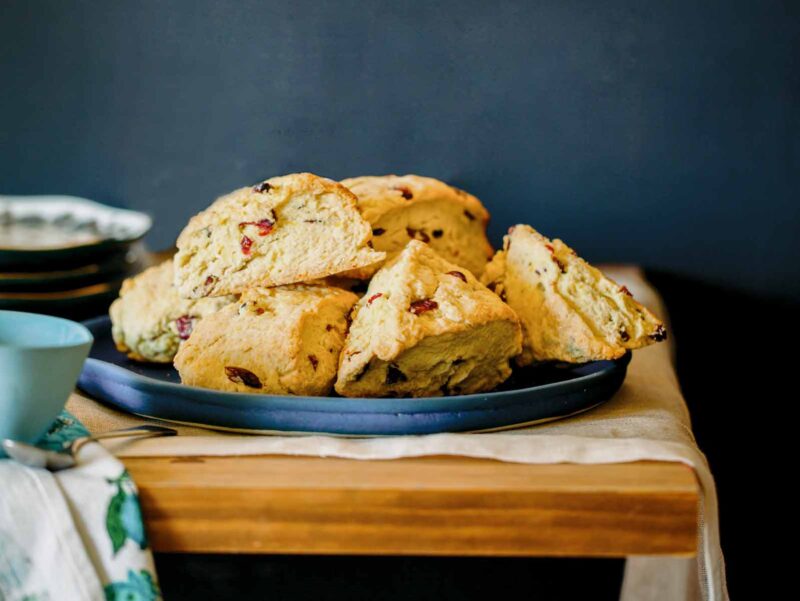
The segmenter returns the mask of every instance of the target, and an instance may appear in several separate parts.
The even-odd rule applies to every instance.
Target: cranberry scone
[[[471,272],[443,259],[424,243],[414,240],[409,242],[403,251],[385,264],[372,279],[366,294],[361,298],[353,312],[352,323],[341,357],[335,389],[340,395],[351,397],[378,396],[436,396],[473,393],[490,390],[508,378],[511,372],[509,361],[521,351],[521,328],[515,312],[475,278]]]
[[[511,227],[505,238],[503,250],[498,251],[482,277],[482,281],[514,309],[522,321],[524,337],[522,354],[517,359],[517,364],[526,365],[536,361],[552,360],[575,363],[618,358],[630,349],[636,349],[665,339],[667,335],[663,322],[633,298],[626,287],[619,285],[582,259],[560,239],[550,240],[526,224]]]
[[[271,288],[251,288],[244,291],[239,301],[200,322],[187,342],[182,346],[175,359],[175,366],[184,384],[227,391],[318,396],[328,395],[336,377],[340,352],[347,332],[349,312],[358,298],[355,294],[339,288],[310,285],[290,285]]]
[[[178,238],[175,261],[175,284],[182,296],[192,298],[238,293],[251,286],[274,286],[308,281],[367,266],[383,260],[385,254],[371,249],[372,230],[368,222],[362,218],[357,209],[355,196],[339,183],[308,173],[300,173],[270,179],[251,187],[239,189],[217,200],[206,210],[193,217]]]
[[[446,260],[469,270],[476,276],[480,276],[494,252],[485,232],[490,215],[478,198],[436,179],[414,175],[387,175],[383,176],[365,176],[342,180],[342,184],[350,189],[358,198],[359,211],[372,226],[374,249],[388,253],[388,257],[396,255],[413,239],[425,242]]]
[[[194,300],[181,298],[173,284],[173,266],[170,260],[123,281],[119,297],[112,304],[109,311],[112,323],[112,335],[118,350],[127,354],[130,359],[145,362],[168,363],[172,361],[182,342],[188,338],[197,322],[236,300],[235,296],[228,296]]]

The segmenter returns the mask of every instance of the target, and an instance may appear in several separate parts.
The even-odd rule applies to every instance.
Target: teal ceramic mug
[[[44,434],[63,408],[76,382],[93,341],[92,335],[83,325],[62,318],[12,311],[0,311],[0,439],[9,438],[31,443],[36,441]]]

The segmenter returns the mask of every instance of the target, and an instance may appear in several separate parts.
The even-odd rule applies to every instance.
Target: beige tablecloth
[[[379,460],[426,455],[456,455],[524,463],[615,463],[651,460],[685,463],[693,468],[701,488],[702,500],[699,512],[698,552],[696,558],[632,557],[627,561],[622,599],[638,601],[688,599],[724,600],[728,598],[723,557],[720,549],[716,490],[706,459],[696,446],[687,409],[673,368],[671,344],[660,344],[635,352],[623,387],[612,400],[590,411],[568,419],[507,432],[370,438],[347,438],[323,436],[256,436],[219,433],[188,426],[179,427],[180,437],[143,440],[118,449],[118,455],[125,456],[231,455],[279,454]],[[117,411],[75,394],[67,406],[93,432],[136,425],[144,420]],[[663,317],[664,311],[659,297],[635,268],[607,268],[607,273],[630,289],[638,299]]]

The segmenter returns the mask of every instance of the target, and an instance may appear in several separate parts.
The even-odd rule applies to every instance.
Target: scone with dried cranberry
[[[334,382],[340,353],[348,327],[348,315],[357,298],[353,293],[339,288],[309,285],[291,285],[271,288],[251,288],[244,291],[238,303],[229,306],[198,324],[190,339],[182,346],[175,359],[175,366],[184,384],[227,391],[318,396],[329,394]]]
[[[173,269],[171,260],[149,269],[123,282],[119,297],[112,304],[109,311],[112,323],[112,335],[118,349],[132,359],[145,362],[168,363],[172,361],[181,343],[189,337],[195,324],[200,320],[236,300],[234,296],[192,300],[181,298],[173,285]]]
[[[550,360],[579,363],[595,360],[618,358],[630,349],[636,349],[665,339],[667,334],[662,322],[633,298],[627,288],[619,285],[582,259],[560,239],[550,240],[527,225],[517,225],[504,237],[504,250],[498,251],[481,279],[515,310],[522,322],[524,336],[523,351],[516,361],[521,365]]]
[[[358,198],[358,206],[361,213],[372,226],[374,249],[388,253],[388,257],[396,255],[413,239],[425,242],[446,260],[469,270],[476,276],[480,276],[493,251],[485,232],[490,214],[476,197],[433,178],[410,175],[401,176],[388,175],[384,176],[365,176],[342,180],[342,184],[350,189]]]
[[[175,259],[175,284],[181,295],[190,298],[238,293],[250,286],[274,286],[308,281],[371,265],[382,260],[386,256],[370,247],[372,232],[369,223],[362,218],[356,207],[356,197],[340,184],[309,173],[302,173],[272,178],[252,187],[239,189],[215,201],[209,208],[192,218],[178,238]]]
[[[482,284],[467,270],[443,259],[424,243],[414,240],[377,272],[353,313],[353,320],[342,354],[335,388],[342,396],[435,396],[473,393],[493,389],[510,375],[509,360],[520,352],[522,339],[519,321],[513,310]]]

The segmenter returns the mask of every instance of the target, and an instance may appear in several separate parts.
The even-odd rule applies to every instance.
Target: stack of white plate
[[[146,214],[110,207],[85,199],[66,196],[0,196],[0,309],[36,312],[82,319],[104,312],[117,294],[123,278],[141,270],[146,259],[142,239],[152,225],[152,220]]]

